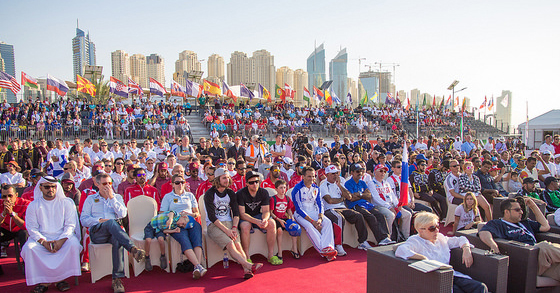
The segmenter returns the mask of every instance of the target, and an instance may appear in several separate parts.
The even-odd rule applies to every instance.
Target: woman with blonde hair
[[[478,203],[476,198],[472,192],[467,192],[464,197],[463,203],[456,208],[455,213],[455,221],[453,227],[453,231],[450,232],[450,235],[454,235],[456,231],[470,229],[476,226],[480,221],[480,213],[477,207]]]
[[[488,202],[481,194],[481,185],[480,181],[478,177],[473,175],[474,169],[474,165],[469,161],[465,161],[463,165],[463,172],[458,178],[459,193],[464,197],[468,192],[472,192],[476,198],[480,206],[484,211],[486,220],[492,220],[492,213]]]

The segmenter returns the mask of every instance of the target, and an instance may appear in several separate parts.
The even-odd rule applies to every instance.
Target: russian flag
[[[408,191],[409,186],[408,155],[407,145],[405,140],[403,148],[402,165],[401,169],[402,171],[401,175],[400,192],[400,197],[398,206],[404,206],[408,205],[408,195],[409,189]]]
[[[64,81],[60,80],[49,75],[47,75],[47,90],[53,91],[57,93],[57,94],[61,96],[65,96],[69,89],[67,85]]]
[[[153,95],[158,95],[163,97],[167,92],[165,88],[156,80],[152,78],[149,79],[150,87],[150,93],[155,94]]]

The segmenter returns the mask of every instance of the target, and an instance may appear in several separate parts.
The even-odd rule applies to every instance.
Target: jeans
[[[458,277],[454,276],[453,279],[453,293],[471,292],[472,293],[487,293],[488,289],[485,284],[475,280],[461,277]]]
[[[129,252],[134,245],[132,241],[126,233],[124,229],[118,224],[116,220],[112,219],[105,222],[96,224],[89,229],[91,242],[97,244],[112,243],[112,260],[113,264],[112,279],[125,277],[124,272],[124,254],[123,247]]]
[[[173,233],[169,234],[181,245],[181,251],[184,252],[195,247],[202,247],[202,229],[199,223],[195,221],[193,228],[187,229],[181,228],[181,231],[178,233]]]

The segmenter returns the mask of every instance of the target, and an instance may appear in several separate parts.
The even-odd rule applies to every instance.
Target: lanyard
[[[520,228],[531,237],[534,242],[537,243],[537,241],[535,237],[523,224],[519,222],[518,225],[518,226],[514,224],[509,222],[502,219],[501,219],[502,221],[510,226],[517,228]]]

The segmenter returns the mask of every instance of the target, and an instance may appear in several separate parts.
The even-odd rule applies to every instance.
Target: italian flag
[[[37,89],[39,88],[38,84],[36,79],[30,76],[23,72],[21,72],[21,82],[22,86],[26,86]]]

